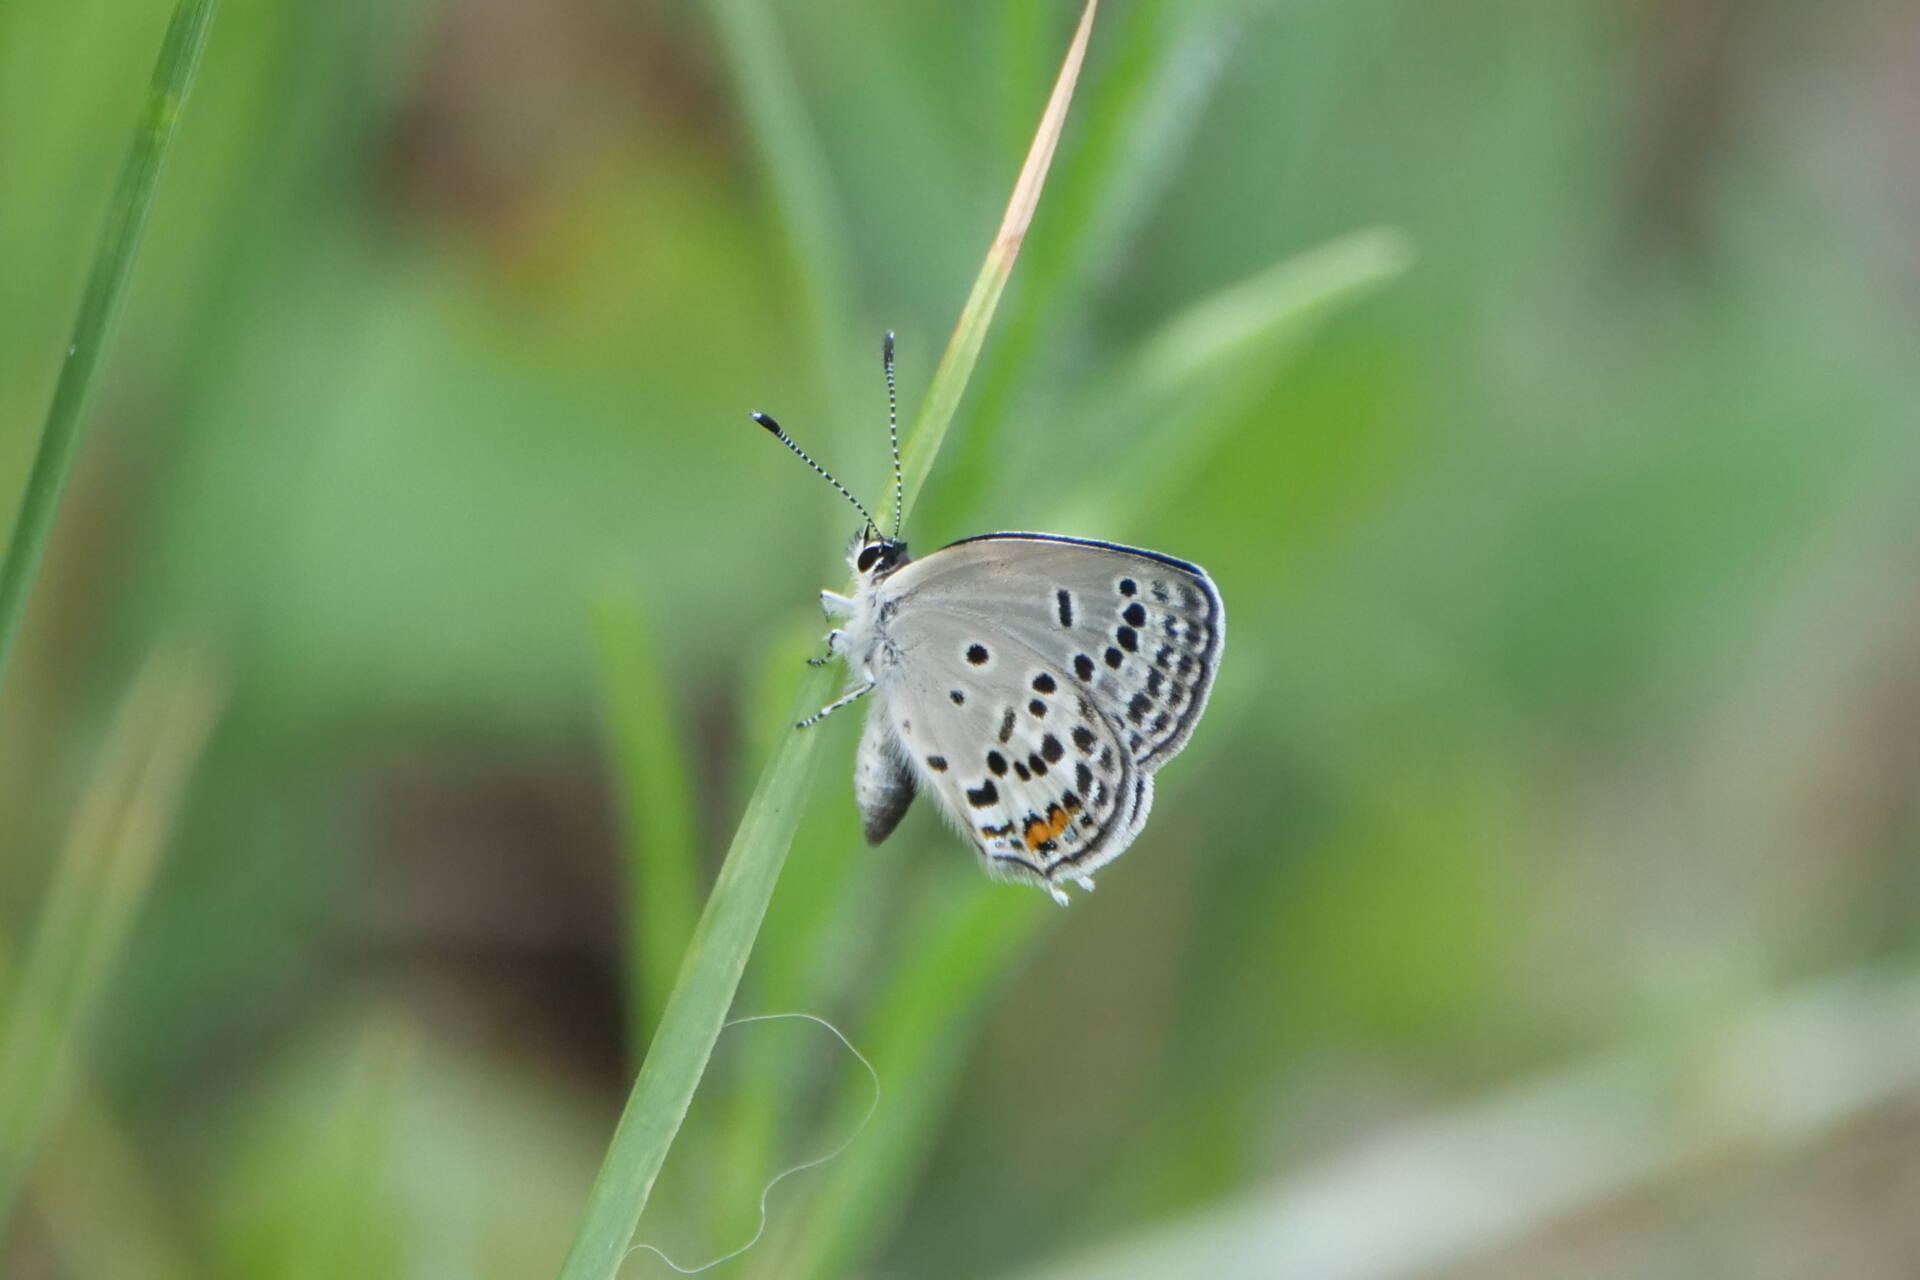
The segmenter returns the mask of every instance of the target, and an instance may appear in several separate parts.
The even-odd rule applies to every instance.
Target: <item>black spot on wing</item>
[[[980,808],[988,807],[998,801],[998,792],[994,783],[989,779],[977,788],[969,788],[966,793],[968,801],[973,807]]]
[[[1094,678],[1095,668],[1092,659],[1085,653],[1075,655],[1073,663],[1076,674],[1084,682],[1089,682]]]
[[[1059,588],[1056,593],[1057,613],[1060,625],[1064,628],[1071,628],[1073,624],[1074,611],[1071,593],[1065,588]]]

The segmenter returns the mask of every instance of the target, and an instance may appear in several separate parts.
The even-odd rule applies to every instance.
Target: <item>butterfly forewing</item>
[[[1117,719],[1129,753],[1150,772],[1183,747],[1207,702],[1224,637],[1224,611],[1210,578],[1196,566],[1148,551],[1044,535],[1002,533],[953,544],[903,568],[886,582],[887,598],[905,618],[924,607],[1004,629],[1062,665],[1065,672],[1093,691],[1098,708]]]

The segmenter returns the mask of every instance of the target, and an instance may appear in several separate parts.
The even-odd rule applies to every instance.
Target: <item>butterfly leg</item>
[[[819,595],[823,613],[829,618],[849,615],[853,608],[853,602],[851,598],[829,590],[822,590]]]
[[[795,727],[803,729],[810,726],[836,711],[871,693],[876,686],[874,681],[867,680],[836,701],[797,723]]]
[[[807,658],[807,665],[815,667],[826,665],[838,652],[845,633],[836,628],[830,631],[826,637],[827,651],[824,656],[811,656]]]

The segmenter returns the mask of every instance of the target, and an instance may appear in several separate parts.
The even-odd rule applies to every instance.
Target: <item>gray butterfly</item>
[[[1224,640],[1224,608],[1211,578],[1193,564],[1148,550],[1052,534],[1004,532],[963,539],[914,561],[898,536],[899,464],[895,437],[896,524],[894,537],[883,537],[866,509],[793,443],[771,418],[753,417],[830,482],[868,519],[848,549],[856,586],[850,596],[823,590],[822,606],[844,623],[827,635],[827,658],[842,657],[852,680],[843,697],[800,723],[801,729],[862,698],[872,699],[856,759],[854,791],[867,840],[877,845],[894,830],[920,787],[935,797],[948,820],[970,839],[991,877],[1038,884],[1064,905],[1066,880],[1092,889],[1091,873],[1120,855],[1144,827],[1153,801],[1153,774],[1186,744],[1207,703]],[[890,405],[893,401],[892,334],[883,347]]]

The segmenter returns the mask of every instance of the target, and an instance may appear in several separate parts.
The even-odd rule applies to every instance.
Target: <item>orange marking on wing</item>
[[[1028,822],[1023,833],[1023,839],[1029,851],[1037,851],[1043,843],[1057,838],[1066,828],[1070,820],[1069,814],[1057,803],[1048,807],[1046,818],[1035,818]]]

